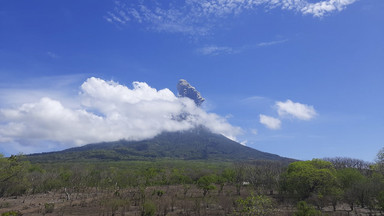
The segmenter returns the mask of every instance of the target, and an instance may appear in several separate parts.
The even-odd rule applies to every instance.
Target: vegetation
[[[288,163],[294,160],[276,155],[259,151],[242,145],[221,135],[213,133],[204,128],[199,128],[189,131],[163,133],[152,139],[140,141],[130,141],[122,140],[114,142],[110,142],[86,145],[81,147],[68,149],[63,151],[30,155],[27,159],[33,162],[44,163],[48,163],[64,161],[81,162],[96,162],[101,160],[106,161],[150,161],[156,159],[202,160],[232,161],[255,160],[269,160],[284,161]]]
[[[321,198],[324,198],[325,196],[329,196],[336,186],[336,171],[333,167],[332,163],[321,160],[315,159],[311,161],[300,161],[289,164],[287,171],[283,175],[281,181],[282,186],[281,187],[282,191],[294,197],[299,200],[305,200],[313,196]]]
[[[258,216],[262,216],[271,215],[275,210],[274,204],[272,200],[266,196],[261,194],[256,196],[252,194],[251,195],[245,198],[246,199],[239,198],[236,203],[237,205],[237,210],[235,211],[235,215],[241,215]]]
[[[304,201],[299,201],[297,205],[297,210],[294,214],[294,216],[320,216],[321,214],[321,212],[320,211],[315,209],[313,206],[309,205]]]
[[[29,163],[21,160],[21,156],[16,156],[14,155],[8,158],[5,158],[0,154],[0,197],[6,196],[19,195],[25,193],[29,185],[27,179],[27,172],[29,167]]]
[[[2,216],[22,216],[22,213],[18,211],[7,211],[9,212],[5,212],[0,215]]]
[[[29,162],[25,156],[16,155],[7,158],[0,155],[0,196],[3,200],[0,206],[0,214],[5,215],[21,215],[24,210],[30,207],[15,208],[14,200],[22,196],[22,204],[29,197],[33,198],[42,195],[56,197],[61,202],[53,202],[49,199],[40,201],[40,206],[36,211],[45,214],[54,213],[60,215],[70,215],[69,209],[79,206],[83,209],[94,208],[109,215],[123,215],[123,211],[144,215],[275,215],[283,214],[294,215],[318,215],[325,212],[331,215],[335,212],[356,213],[363,211],[368,214],[380,214],[384,209],[384,188],[383,161],[379,156],[375,164],[348,158],[340,158],[314,159],[310,161],[297,161],[287,164],[282,161],[259,160],[243,161],[191,160],[161,159],[150,161],[96,161],[43,163]],[[61,203],[68,203],[67,207]]]

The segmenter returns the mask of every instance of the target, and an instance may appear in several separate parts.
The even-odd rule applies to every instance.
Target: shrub
[[[54,209],[55,204],[53,203],[45,203],[44,205],[45,209],[45,213],[51,213],[55,210]]]
[[[164,191],[160,190],[154,190],[152,194],[153,195],[155,195],[156,194],[159,198],[163,196],[164,195]]]
[[[304,201],[299,201],[297,205],[297,210],[294,214],[294,216],[320,216],[321,214],[321,212],[315,209],[313,206],[309,205]]]
[[[254,196],[253,194],[243,199],[239,198],[236,202],[237,206],[237,210],[235,211],[235,215],[246,215],[263,216],[272,214],[274,210],[274,205],[271,199],[264,195],[258,195]]]
[[[22,216],[23,214],[21,212],[17,211],[7,211],[9,212],[5,212],[0,215],[2,216]]]
[[[141,214],[143,216],[151,216],[155,215],[156,211],[156,207],[154,203],[150,201],[146,201],[143,205],[142,211]]]

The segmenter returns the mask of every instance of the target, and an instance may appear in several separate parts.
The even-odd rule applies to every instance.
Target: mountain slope
[[[179,132],[169,132],[163,133],[151,139],[140,141],[127,141],[123,140],[112,142],[106,142],[95,144],[90,144],[80,147],[73,148],[57,152],[46,153],[29,155],[27,159],[37,162],[70,161],[99,160],[149,160],[165,158],[189,160],[220,160],[225,161],[248,160],[266,160],[291,161],[291,159],[281,157],[277,155],[263,152],[244,146],[221,135],[212,133],[206,129],[199,128],[194,130]]]

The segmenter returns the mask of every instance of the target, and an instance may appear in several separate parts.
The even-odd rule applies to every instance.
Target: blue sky
[[[56,150],[114,138],[141,139],[153,136],[163,131],[183,130],[197,124],[207,124],[214,131],[223,134],[256,149],[298,159],[306,159],[341,156],[373,161],[384,143],[384,0],[238,0],[138,1],[134,0],[120,1],[105,0],[97,1],[20,1],[2,0],[0,4],[0,152],[6,155],[22,152],[27,153]],[[177,98],[176,85],[179,79],[186,79],[207,99],[202,107],[196,107],[187,100]],[[185,111],[195,117],[187,122],[173,122],[170,117]],[[143,130],[148,131],[141,136]]]

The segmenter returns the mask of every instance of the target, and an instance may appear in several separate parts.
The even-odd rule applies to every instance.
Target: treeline
[[[298,208],[312,208],[306,204],[314,205],[319,210],[331,205],[336,212],[338,206],[347,204],[352,212],[357,206],[374,211],[384,211],[384,156],[381,150],[376,163],[368,163],[360,160],[347,158],[338,158],[314,159],[310,161],[297,161],[288,165],[281,162],[269,161],[225,162],[189,161],[166,160],[154,162],[119,162],[32,164],[22,156],[0,157],[0,197],[42,193],[53,191],[62,191],[66,194],[67,199],[71,199],[72,194],[79,193],[90,188],[97,190],[110,190],[117,193],[124,188],[143,188],[157,186],[180,185],[186,195],[191,186],[201,191],[201,198],[213,193],[221,195],[227,186],[235,189],[236,196],[240,197],[245,186],[248,191],[252,191],[253,195],[236,203],[246,202],[244,209],[248,209],[257,195],[264,195],[260,199],[273,200],[281,204],[294,205],[299,202]],[[164,192],[159,191],[158,197]],[[318,214],[316,210],[313,214]]]
[[[305,201],[314,205],[320,210],[327,206],[332,206],[335,211],[339,204],[348,204],[351,212],[357,206],[371,210],[375,210],[384,211],[384,177],[377,164],[371,164],[358,160],[346,158],[335,158],[333,159],[327,159],[328,161],[316,159],[309,161],[303,161],[291,163],[285,172],[280,176],[280,196],[281,200]],[[356,162],[360,163],[357,167]]]
[[[0,173],[0,197],[7,196],[16,196],[26,194],[43,193],[54,190],[60,190],[64,188],[69,191],[80,191],[85,188],[93,188],[100,189],[117,188],[142,187],[168,185],[189,185],[194,184],[202,189],[202,193],[206,194],[211,190],[217,190],[222,191],[225,186],[230,185],[236,186],[239,195],[242,186],[249,186],[261,191],[264,189],[271,191],[278,189],[279,176],[285,164],[280,162],[268,161],[240,162],[236,163],[224,162],[168,160],[162,160],[154,162],[142,161],[103,162],[91,163],[66,163],[44,164],[33,164],[25,160],[23,156],[12,156],[8,158],[0,157],[0,167],[3,172]]]

